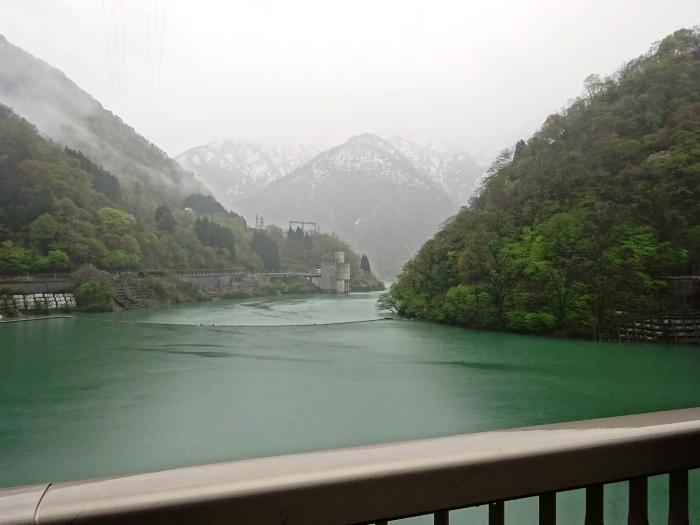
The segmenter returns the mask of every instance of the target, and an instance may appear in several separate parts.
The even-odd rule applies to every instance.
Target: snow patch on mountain
[[[222,203],[229,207],[234,207],[239,199],[255,192],[288,174],[294,169],[319,153],[322,149],[317,146],[304,146],[296,145],[275,147],[252,142],[221,139],[189,149],[175,158],[181,166],[190,171],[212,191],[216,197],[221,196]]]
[[[255,194],[240,200],[236,211],[247,216],[263,215],[269,223],[284,225],[291,220],[306,220],[318,223],[327,231],[334,231],[368,256],[379,275],[393,277],[399,272],[402,266],[416,251],[458,207],[438,185],[425,175],[395,146],[376,135],[364,134],[352,138],[343,144],[322,152],[286,176],[272,182]]]
[[[459,151],[444,143],[430,142],[422,146],[403,136],[393,136],[386,139],[414,164],[420,172],[438,185],[458,203],[463,204],[467,202],[486,170],[485,166],[480,163],[466,152]]]

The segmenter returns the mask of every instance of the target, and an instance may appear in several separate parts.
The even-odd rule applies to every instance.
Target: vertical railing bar
[[[689,525],[688,470],[682,470],[669,473],[669,502],[668,525]]]
[[[539,525],[556,525],[556,492],[548,492],[540,494],[539,499]]]
[[[597,484],[595,485],[586,486],[586,512],[584,524],[587,525],[604,525],[604,484]]]
[[[637,477],[629,480],[629,498],[628,525],[649,525],[648,510],[648,477]]]
[[[497,501],[489,504],[489,525],[505,525],[504,501]]]
[[[439,511],[434,513],[434,525],[449,525],[449,511]]]

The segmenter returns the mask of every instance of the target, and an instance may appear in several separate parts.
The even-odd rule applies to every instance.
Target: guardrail
[[[40,281],[53,281],[68,282],[72,280],[69,274],[49,273],[51,274],[33,274],[11,275],[0,275],[0,283],[20,283]]]
[[[700,408],[687,409],[388,444],[207,465],[109,478],[22,487],[0,491],[0,525],[86,523],[94,524],[243,525],[345,525],[363,523],[385,524],[388,520],[432,513],[436,524],[447,525],[450,510],[488,503],[490,525],[504,524],[504,501],[539,495],[539,524],[556,524],[556,492],[586,487],[586,525],[603,524],[603,484],[629,480],[629,524],[647,524],[647,476],[669,473],[669,525],[688,524],[688,470],[700,467]]]

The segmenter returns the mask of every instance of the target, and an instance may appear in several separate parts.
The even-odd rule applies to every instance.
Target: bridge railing
[[[556,524],[556,492],[586,487],[586,525],[603,524],[603,495],[605,483],[629,480],[629,524],[647,524],[647,476],[669,473],[669,525],[688,524],[688,470],[700,467],[700,408],[670,411],[388,444],[222,463],[102,479],[31,486],[0,491],[0,524],[58,523],[127,524],[346,525],[364,523],[382,524],[401,517],[432,514],[436,524],[447,525],[452,509],[489,504],[489,525],[504,524],[505,501],[539,495],[539,524]]]

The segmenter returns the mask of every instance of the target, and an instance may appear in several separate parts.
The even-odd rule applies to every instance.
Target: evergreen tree
[[[198,217],[194,225],[194,231],[197,237],[203,244],[228,251],[230,260],[234,260],[236,255],[235,237],[230,228],[209,220],[207,216],[202,219]]]
[[[303,239],[302,245],[305,249],[310,250],[314,249],[313,248],[313,240],[311,235],[307,233],[305,233]]]
[[[174,232],[176,224],[175,218],[170,209],[168,205],[160,205],[156,210],[154,217],[154,219],[157,225],[158,229],[163,231]]]
[[[363,254],[361,260],[360,264],[360,268],[363,273],[370,273],[371,271],[369,260],[365,254]]]
[[[277,242],[272,239],[262,230],[255,229],[251,245],[251,246],[256,253],[261,257],[264,267],[267,271],[275,271],[280,269],[280,263],[279,248]]]

